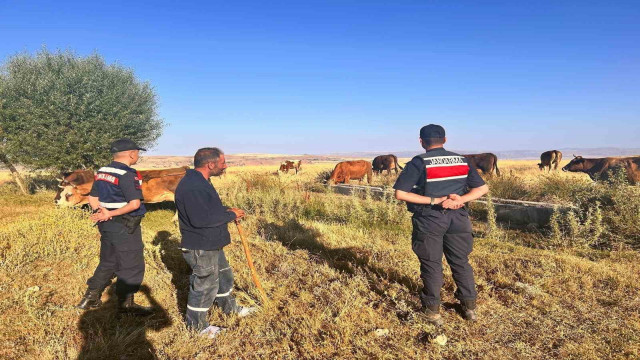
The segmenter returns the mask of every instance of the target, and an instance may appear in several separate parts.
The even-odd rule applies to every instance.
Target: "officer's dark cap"
[[[139,146],[133,141],[129,139],[123,138],[125,139],[120,139],[115,141],[111,144],[110,149],[111,153],[116,153],[124,151],[135,150],[139,150],[146,151],[146,149],[142,148]]]
[[[445,138],[445,131],[443,127],[439,125],[431,124],[425,126],[420,129],[420,138],[424,139],[439,138]]]

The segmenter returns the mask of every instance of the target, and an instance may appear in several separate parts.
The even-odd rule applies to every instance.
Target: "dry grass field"
[[[145,290],[136,296],[140,302],[155,306],[159,312],[149,319],[117,318],[112,290],[104,294],[105,307],[85,312],[74,309],[98,260],[99,235],[84,209],[56,209],[52,201],[55,191],[36,186],[35,194],[23,197],[9,181],[0,186],[0,359],[433,359],[640,359],[640,188],[617,183],[593,185],[583,174],[539,173],[534,161],[499,161],[503,176],[489,179],[493,196],[576,204],[576,212],[558,215],[549,229],[518,230],[490,227],[482,214],[474,218],[475,244],[471,257],[479,293],[479,322],[469,324],[458,315],[452,293],[456,289],[446,265],[443,295],[444,327],[429,325],[418,311],[419,265],[410,245],[411,222],[404,206],[393,199],[374,200],[368,197],[344,196],[327,192],[317,181],[332,163],[307,164],[299,175],[274,175],[277,165],[231,167],[225,176],[212,180],[227,205],[246,209],[249,215],[244,223],[256,266],[271,302],[262,305],[251,280],[235,226],[229,225],[233,241],[225,250],[236,275],[235,295],[241,304],[263,306],[259,314],[243,319],[211,311],[211,323],[229,328],[215,340],[203,339],[187,331],[182,318],[186,305],[189,270],[178,248],[180,238],[178,228],[172,222],[173,204],[151,205],[142,225],[146,265]],[[391,186],[395,175],[376,177],[373,185]]]

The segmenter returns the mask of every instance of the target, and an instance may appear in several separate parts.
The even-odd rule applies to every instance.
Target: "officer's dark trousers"
[[[457,286],[454,296],[461,301],[474,300],[477,295],[472,267],[467,259],[472,250],[473,240],[471,224],[468,213],[465,209],[453,210],[438,210],[427,207],[421,214],[414,214],[413,219],[412,248],[420,261],[420,273],[424,286],[420,296],[423,306],[433,308],[440,305],[440,293],[443,283],[442,257],[444,253],[446,259],[451,268],[453,278]]]
[[[190,286],[187,305],[186,318],[186,323],[189,328],[198,330],[202,330],[209,326],[208,319],[208,310],[214,304],[222,310],[226,315],[237,311],[238,309],[235,299],[231,294],[233,286],[233,274],[223,250],[191,250],[183,249],[183,256],[186,261],[193,271],[190,277]]]
[[[139,290],[141,284],[144,276],[145,268],[143,252],[143,246],[140,226],[138,226],[133,233],[129,233],[128,229],[123,225],[109,220],[108,224],[100,224],[101,241],[100,256],[100,261],[92,277],[88,279],[87,284],[90,290],[102,290],[110,284],[113,277],[117,277],[116,286],[116,293],[119,299],[123,299]]]

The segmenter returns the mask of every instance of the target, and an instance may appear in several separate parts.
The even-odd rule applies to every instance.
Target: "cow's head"
[[[574,154],[574,157],[567,165],[562,168],[563,171],[572,171],[570,172],[582,171],[586,170],[585,165],[585,159],[581,156],[575,156]]]
[[[543,170],[545,166],[541,163],[539,163],[537,164],[540,170]]]
[[[344,183],[345,179],[345,175],[342,170],[343,169],[335,169],[331,174],[327,182],[329,185],[341,183]]]
[[[89,170],[77,170],[73,172],[63,174],[63,177],[58,185],[59,189],[55,197],[54,202],[59,206],[67,207],[80,206],[88,203],[88,195],[93,184],[93,172]]]

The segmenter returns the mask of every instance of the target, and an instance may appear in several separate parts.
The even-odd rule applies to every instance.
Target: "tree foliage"
[[[130,138],[144,147],[152,146],[162,133],[163,121],[158,117],[156,96],[150,83],[138,80],[132,70],[117,64],[107,64],[98,53],[87,57],[81,57],[70,51],[50,52],[44,49],[34,55],[21,53],[12,57],[0,68],[0,143],[2,150],[12,162],[36,169],[48,169],[69,170],[80,168],[93,168],[110,161],[109,144],[119,138]]]

